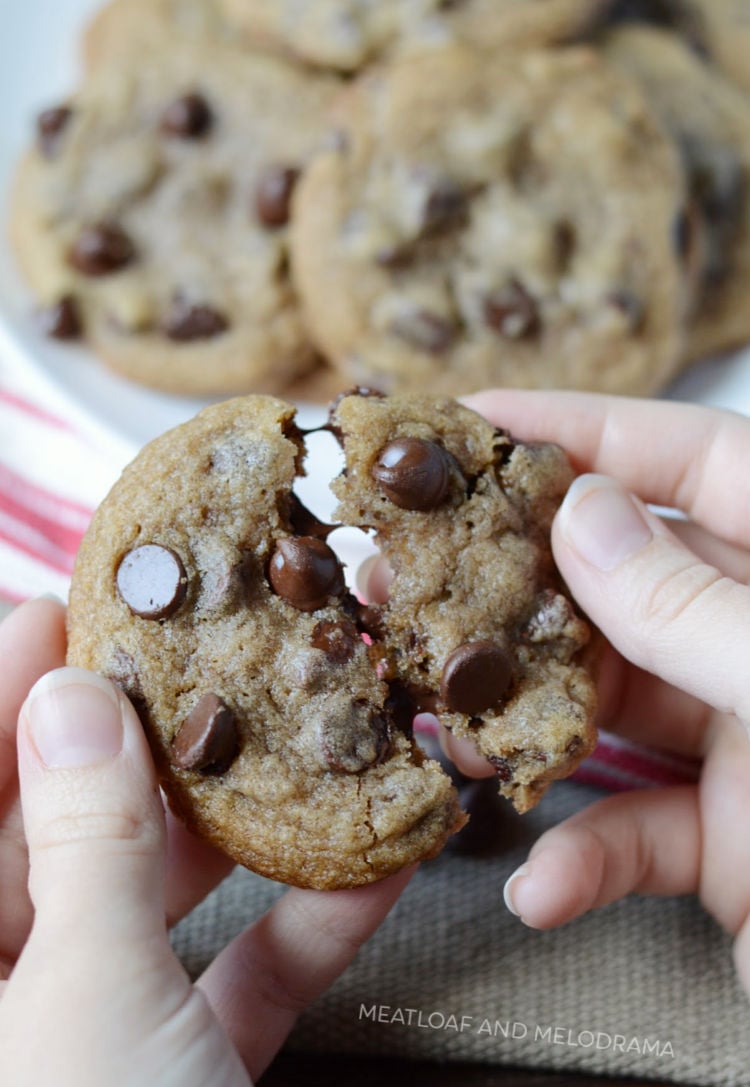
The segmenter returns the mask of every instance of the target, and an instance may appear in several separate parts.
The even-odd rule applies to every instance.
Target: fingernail
[[[560,512],[560,526],[567,541],[584,560],[603,572],[610,572],[646,545],[652,538],[652,532],[633,498],[615,481],[600,475],[584,475],[575,480],[569,490]]]
[[[529,871],[529,864],[523,864],[513,872],[504,885],[503,894],[505,904],[509,911],[516,916],[520,916],[520,911],[515,905],[513,899],[513,890],[512,886],[515,881],[528,875]]]
[[[63,668],[45,675],[32,688],[24,708],[28,720],[30,736],[40,758],[50,768],[78,768],[95,764],[120,753],[123,743],[123,726],[119,700],[114,687],[107,680],[83,669]]]

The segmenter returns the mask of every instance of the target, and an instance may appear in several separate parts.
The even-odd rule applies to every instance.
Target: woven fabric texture
[[[744,1087],[750,1083],[749,1006],[733,972],[730,939],[693,898],[646,898],[633,896],[553,932],[528,931],[502,904],[502,885],[540,831],[602,794],[583,785],[567,783],[555,787],[534,812],[520,819],[510,814],[501,831],[506,848],[490,860],[444,855],[422,867],[388,919],[339,982],[302,1017],[288,1045],[300,1051],[392,1055],[439,1060],[458,1060],[566,1071],[574,1070],[713,1087]],[[174,945],[190,972],[196,975],[228,941],[269,906],[284,889],[244,871],[236,871],[208,900],[174,930]]]

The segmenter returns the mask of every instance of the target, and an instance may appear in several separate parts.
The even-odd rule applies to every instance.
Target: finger
[[[553,440],[565,448],[579,471],[610,474],[645,501],[680,509],[698,523],[728,541],[742,546],[750,540],[746,511],[750,497],[750,477],[736,469],[750,457],[750,421],[735,413],[694,405],[564,392],[501,391],[486,392],[466,399],[466,404],[526,440]]]
[[[34,930],[99,942],[101,947],[143,944],[164,933],[163,871],[164,865],[164,818],[152,760],[140,723],[129,701],[108,680],[81,669],[65,668],[45,675],[32,689],[20,715],[18,739],[21,797],[30,864],[29,888],[35,908]]]
[[[240,935],[218,957],[198,982],[241,1055],[253,1080],[260,1076],[280,1047],[301,1011],[333,983],[384,919],[416,869],[410,868],[371,886],[330,892],[293,889],[284,894],[260,921]]]
[[[659,677],[633,665],[611,646],[606,646],[600,660],[598,680],[599,703],[596,721],[598,728],[621,736],[635,743],[695,760],[705,757],[709,726],[713,711],[705,702],[666,682]]]
[[[17,771],[16,760],[16,729],[21,706],[33,684],[45,673],[64,664],[66,648],[65,625],[65,610],[62,604],[47,599],[40,599],[25,603],[14,610],[0,625],[0,658],[3,662],[3,697],[0,703],[0,809],[2,805],[3,791],[11,781],[15,784]]]
[[[723,577],[718,569],[700,561],[667,529],[663,522],[612,480],[599,476],[582,476],[573,483],[553,525],[552,542],[556,562],[575,599],[626,659],[720,710],[750,722],[750,688],[743,663],[750,649],[750,588]]]
[[[504,895],[507,907],[532,928],[545,929],[561,925],[590,910],[604,906],[631,893],[677,895],[697,892],[699,884],[701,840],[697,786],[681,786],[666,789],[638,791],[607,797],[544,833],[532,848],[528,860],[506,882]]]
[[[438,734],[441,747],[446,755],[465,776],[477,779],[494,776],[497,772],[490,762],[477,751],[475,745],[469,740],[455,736],[442,725]]]
[[[667,519],[666,526],[684,545],[704,562],[716,567],[725,575],[740,583],[750,584],[750,552],[744,549],[728,543],[695,523],[676,519]]]
[[[167,840],[165,895],[167,923],[172,926],[185,916],[209,894],[230,872],[234,865],[228,857],[203,840],[195,837],[167,808],[166,812]]]

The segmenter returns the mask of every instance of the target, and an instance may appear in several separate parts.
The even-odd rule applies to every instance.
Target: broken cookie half
[[[364,607],[348,591],[339,559],[326,541],[329,532],[292,493],[306,453],[293,407],[277,399],[255,396],[221,403],[148,445],[130,465],[96,514],[78,555],[69,608],[69,663],[107,674],[127,693],[141,716],[168,800],[187,825],[252,870],[289,884],[328,889],[366,884],[435,854],[466,821],[450,779],[413,741],[411,723],[417,710],[432,710],[457,734],[470,737],[496,768],[501,791],[523,812],[536,802],[552,780],[569,774],[595,743],[589,631],[566,596],[548,545],[551,521],[573,475],[563,453],[555,446],[523,445],[453,401],[419,396],[381,397],[356,392],[333,405],[329,426],[343,445],[347,466],[334,484],[342,523],[373,531],[395,574],[388,605]]]

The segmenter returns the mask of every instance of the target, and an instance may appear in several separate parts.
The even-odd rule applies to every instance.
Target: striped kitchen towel
[[[125,466],[99,448],[66,417],[64,402],[36,378],[0,362],[0,598],[16,603],[49,592],[66,599],[76,551],[93,512]],[[578,768],[576,780],[617,791],[643,787],[675,784],[697,778],[698,764],[672,754],[648,749],[603,732],[596,751]],[[426,732],[435,726],[422,717],[422,727]]]

